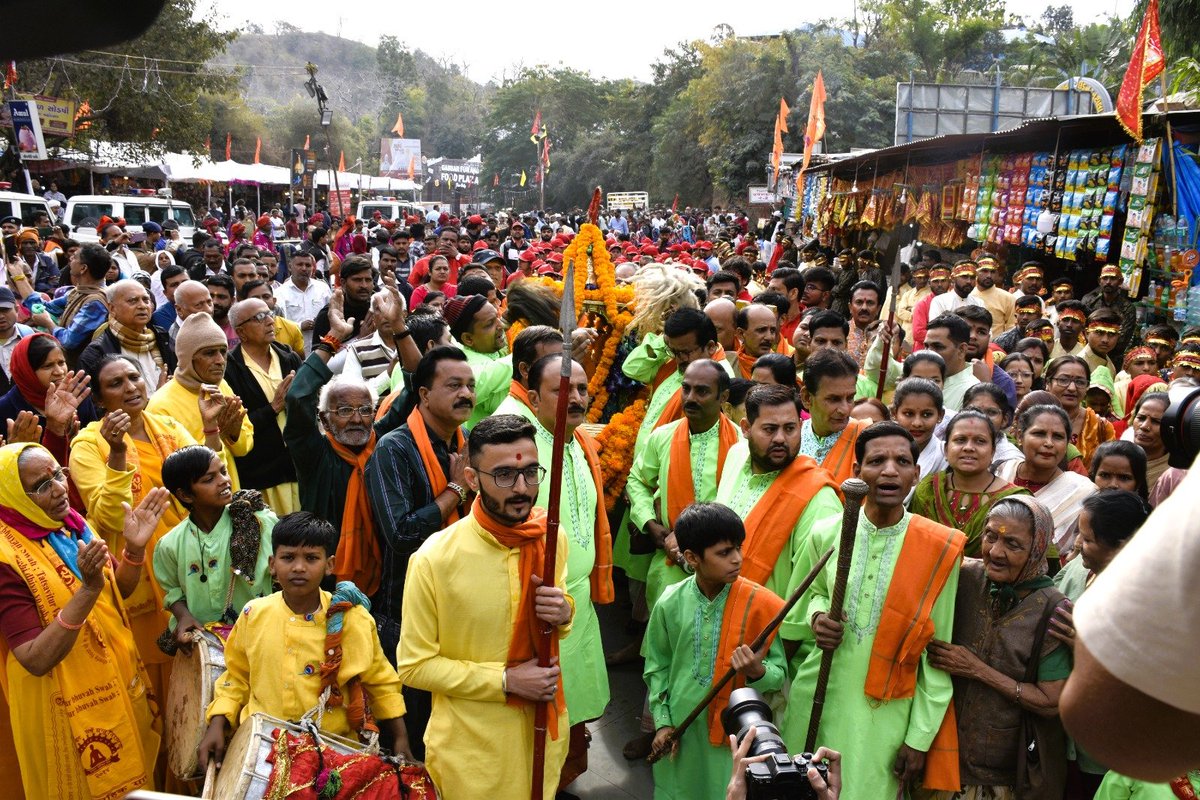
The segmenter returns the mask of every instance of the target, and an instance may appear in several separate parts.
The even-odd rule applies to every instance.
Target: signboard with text
[[[20,159],[21,161],[46,160],[46,148],[36,103],[26,100],[9,101],[7,105],[10,113]]]
[[[291,183],[293,187],[308,190],[312,188],[314,175],[317,168],[315,150],[294,149],[292,151]]]
[[[748,189],[748,202],[751,204],[769,205],[775,202],[775,195],[768,186],[750,186]]]
[[[352,189],[343,189],[339,191],[329,191],[329,207],[332,214],[336,216],[343,217],[352,213],[351,197]]]
[[[37,106],[38,114],[44,136],[70,138],[75,133],[75,118],[77,111],[76,102],[52,96],[17,93],[15,99],[34,102]],[[0,114],[0,127],[13,128],[10,110],[5,106]]]
[[[381,140],[380,159],[380,176],[404,179],[409,179],[409,169],[411,164],[414,179],[424,174],[421,151],[421,139],[385,138]]]

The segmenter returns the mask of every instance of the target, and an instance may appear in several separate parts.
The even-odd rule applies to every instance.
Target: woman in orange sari
[[[153,770],[161,739],[155,721],[155,703],[133,641],[123,599],[139,582],[146,555],[145,547],[170,499],[163,488],[149,492],[135,511],[124,505],[120,561],[114,559],[105,543],[69,505],[66,473],[44,447],[26,442],[0,447],[0,653],[4,669],[0,672],[18,770],[0,756],[4,777],[13,782],[18,775],[28,800],[115,800],[138,788],[154,788]]]

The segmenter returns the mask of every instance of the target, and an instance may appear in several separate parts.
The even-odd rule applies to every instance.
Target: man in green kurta
[[[499,325],[499,319],[496,307],[489,303],[485,294],[459,294],[446,303],[443,316],[449,326],[454,344],[464,351],[477,381],[484,370],[502,357],[502,348],[506,342]],[[488,414],[477,407],[465,425],[468,429]],[[490,281],[479,279],[489,285]]]
[[[957,753],[937,748],[937,760],[925,760],[941,727],[953,693],[950,675],[929,666],[924,648],[934,633],[941,640],[952,635],[955,596],[964,537],[961,533],[908,513],[902,503],[919,475],[918,452],[911,436],[897,424],[883,421],[863,431],[856,443],[856,475],[867,483],[868,491],[856,533],[841,622],[828,615],[838,559],[835,554],[779,630],[795,672],[780,729],[791,752],[804,749],[822,651],[836,649],[817,742],[843,753],[842,800],[896,798],[901,784],[917,783],[927,769],[941,771],[947,751],[957,779]],[[804,575],[828,549],[839,544],[842,519],[838,514],[819,523],[802,549],[795,568]]]
[[[574,599],[575,607],[571,636],[561,640],[559,657],[562,670],[564,692],[571,733],[571,745],[563,771],[563,787],[587,769],[587,746],[585,722],[601,718],[610,699],[610,694],[597,614],[593,602],[591,578],[597,559],[597,535],[607,535],[607,520],[598,526],[598,503],[603,495],[602,487],[598,486],[579,437],[586,436],[577,430],[586,419],[588,378],[581,364],[573,361],[566,422],[567,446],[564,452],[560,527],[568,541],[566,592]],[[517,413],[533,422],[540,463],[547,467],[553,463],[553,432],[559,393],[562,356],[560,352],[537,359],[528,372],[528,404],[520,403]],[[548,474],[538,487],[537,507],[548,508],[551,479]],[[602,550],[610,553],[611,542],[605,542]]]
[[[681,390],[684,418],[661,426],[650,434],[643,449],[634,461],[626,487],[630,500],[630,522],[653,536],[663,553],[654,555],[647,574],[646,600],[650,610],[667,587],[685,578],[673,532],[674,522],[680,511],[690,503],[713,501],[729,448],[741,439],[740,431],[721,411],[722,404],[727,400],[730,380],[726,371],[716,361],[705,359],[690,363],[683,376]],[[671,487],[684,489],[682,498],[670,494]]]
[[[801,426],[793,392],[786,387],[762,385],[752,388],[746,399],[746,417],[741,424],[745,440],[730,449],[715,500],[732,508],[746,523],[747,533],[745,575],[786,599],[808,570],[798,568],[798,560],[817,522],[842,511],[841,500],[827,476],[811,458],[799,454]]]

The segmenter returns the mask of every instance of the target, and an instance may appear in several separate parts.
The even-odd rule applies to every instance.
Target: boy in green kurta
[[[652,766],[657,800],[719,800],[724,797],[733,759],[719,717],[734,689],[748,685],[765,694],[780,691],[786,679],[784,653],[777,637],[756,653],[748,645],[782,607],[783,601],[767,589],[739,576],[745,532],[740,518],[728,508],[715,503],[696,503],[683,510],[676,523],[676,540],[694,575],[669,587],[653,610],[643,646],[645,661],[644,677],[650,693],[650,706],[656,729],[653,752],[670,751]],[[669,740],[675,729],[730,666],[739,672],[676,743]]]

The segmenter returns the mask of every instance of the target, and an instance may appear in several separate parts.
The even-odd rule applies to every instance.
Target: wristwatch
[[[449,482],[446,487],[447,489],[456,493],[459,498],[459,505],[465,502],[467,495],[467,491],[465,488],[454,482]]]

